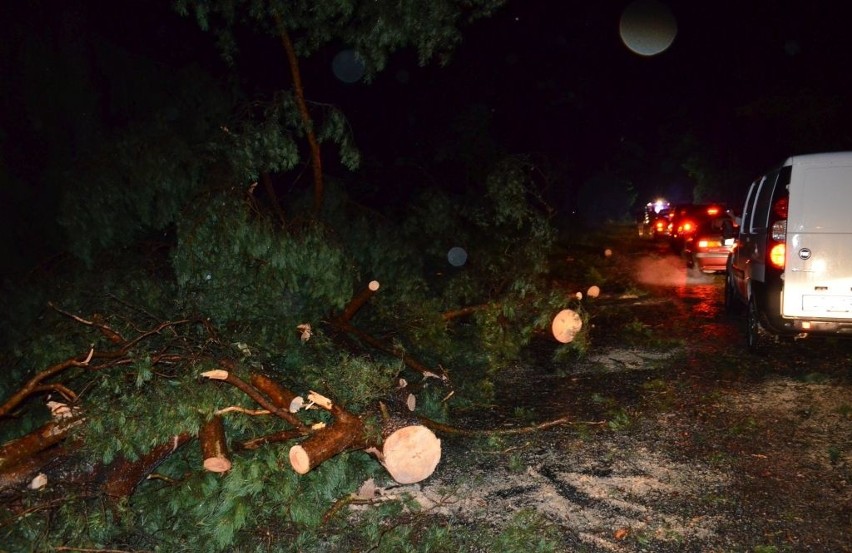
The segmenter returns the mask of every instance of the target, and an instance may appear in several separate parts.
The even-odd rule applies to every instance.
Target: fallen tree
[[[289,448],[288,459],[293,472],[304,475],[341,453],[356,450],[372,454],[396,482],[410,484],[429,478],[441,460],[441,441],[433,431],[460,436],[466,433],[414,413],[417,401],[404,378],[371,408],[355,414],[331,399],[312,390],[304,398],[269,376],[250,370],[247,381],[236,374],[238,360],[213,356],[213,352],[186,347],[189,334],[201,332],[206,344],[217,343],[217,332],[208,321],[187,319],[159,323],[127,340],[99,317],[89,320],[50,306],[77,323],[96,328],[110,345],[102,349],[92,346],[86,354],[74,356],[36,373],[0,406],[0,416],[7,416],[34,396],[58,393],[71,404],[49,401],[53,420],[0,446],[0,493],[39,481],[39,488],[51,480],[42,471],[60,472],[56,462],[86,464],[80,456],[82,435],[74,435],[75,429],[85,429],[87,409],[73,383],[88,382],[88,375],[133,365],[139,355],[133,352],[147,340],[161,341],[165,331],[175,334],[144,357],[150,370],[178,365],[189,366],[216,364],[215,368],[200,373],[206,380],[223,382],[249,397],[260,409],[241,405],[218,406],[192,430],[178,427],[170,437],[134,454],[121,454],[85,474],[85,468],[63,468],[65,480],[99,485],[113,503],[129,496],[152,472],[191,439],[199,440],[202,469],[214,473],[227,473],[236,461],[232,456],[280,443],[297,442]],[[277,417],[287,427],[246,439],[228,439],[224,416]],[[328,325],[336,332],[346,332],[361,340],[368,334],[356,330],[351,320],[380,287],[374,280],[351,300],[337,317],[333,317]],[[426,378],[435,377],[446,386],[449,377],[430,370],[409,356],[402,356],[406,366]],[[364,343],[396,357],[394,349],[369,336]],[[328,421],[303,420],[304,413],[319,409],[328,415]],[[302,343],[311,339],[310,325],[300,325]],[[536,430],[570,422],[566,417],[528,430]],[[196,329],[182,334],[176,332],[179,327]],[[64,375],[65,381],[54,380]]]

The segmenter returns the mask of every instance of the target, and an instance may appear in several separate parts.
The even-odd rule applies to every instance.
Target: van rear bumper
[[[781,336],[801,336],[805,335],[840,336],[846,335],[852,337],[852,319],[846,318],[840,319],[823,317],[819,318],[785,317],[781,315],[781,286],[779,281],[774,281],[769,285],[753,286],[752,290],[760,307],[762,322],[766,329],[772,333]]]
[[[790,323],[797,332],[818,335],[841,335],[846,334],[852,336],[852,321],[848,320],[835,320],[815,319],[811,320],[807,319],[791,319]]]

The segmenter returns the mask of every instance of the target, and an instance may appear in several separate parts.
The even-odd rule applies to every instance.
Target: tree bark
[[[106,495],[116,502],[131,495],[139,484],[158,466],[192,437],[185,433],[173,437],[169,442],[159,445],[135,461],[129,461],[123,458],[116,461],[108,467],[104,489]]]
[[[300,405],[302,398],[293,392],[261,374],[252,374],[250,378],[250,384],[260,392],[267,396],[274,405],[279,408],[285,408],[291,413],[298,411],[295,405]]]
[[[0,472],[4,472],[15,465],[56,444],[65,439],[73,423],[69,421],[58,422],[50,422],[24,436],[6,443],[0,449]]]

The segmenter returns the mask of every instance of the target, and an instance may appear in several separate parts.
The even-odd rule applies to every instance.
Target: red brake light
[[[783,269],[785,262],[785,243],[780,243],[774,245],[771,249],[769,255],[769,259],[771,264],[776,268]]]
[[[714,216],[718,214],[720,210],[719,209],[718,207],[709,207],[707,210],[707,214],[711,216]]]

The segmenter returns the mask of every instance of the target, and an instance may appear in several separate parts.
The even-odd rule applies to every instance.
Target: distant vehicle
[[[677,253],[681,253],[684,247],[685,242],[691,237],[696,230],[699,224],[714,217],[724,214],[727,210],[725,204],[678,204],[672,208],[668,230],[668,234],[672,250]]]
[[[802,337],[813,335],[852,335],[852,204],[852,151],[794,156],[789,158],[779,167],[754,181],[748,190],[739,233],[727,266],[724,304],[730,313],[743,304],[747,306],[747,342],[750,349],[760,348],[773,336]]]
[[[727,212],[718,216],[699,222],[694,232],[685,239],[683,253],[688,268],[704,273],[718,273],[726,271],[728,258],[734,247],[734,236],[738,229],[738,225],[735,217]]]
[[[640,238],[649,239],[655,239],[667,232],[668,220],[667,216],[669,209],[669,202],[662,200],[657,201],[646,204],[640,217],[638,223],[638,233]]]

